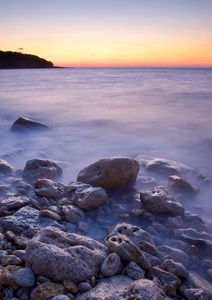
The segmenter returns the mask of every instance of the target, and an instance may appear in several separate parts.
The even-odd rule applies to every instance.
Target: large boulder
[[[27,244],[26,251],[26,266],[32,269],[35,275],[41,275],[56,281],[62,282],[67,279],[71,280],[75,283],[78,283],[99,275],[101,266],[108,253],[107,248],[102,244],[90,238],[75,234],[62,231],[53,227],[47,227],[41,231]]]
[[[51,179],[55,178],[61,175],[62,173],[62,168],[54,162],[49,160],[37,159],[33,159],[28,161],[27,161],[25,166],[22,172],[22,177],[26,180],[31,181],[35,181],[42,178]]]
[[[173,194],[164,187],[162,186],[157,186],[159,187],[155,187],[152,191],[140,191],[140,199],[144,206],[145,205],[146,209],[155,214],[163,214],[165,213],[170,214],[175,216],[184,214],[184,209],[182,205],[174,198]]]
[[[13,124],[11,128],[12,131],[18,131],[35,130],[49,130],[50,128],[50,127],[46,125],[32,120],[24,117],[19,117]]]
[[[113,158],[102,159],[94,163],[87,166],[80,171],[77,177],[77,181],[90,184],[93,186],[100,187],[107,189],[114,188],[114,187],[131,185],[135,183],[139,169],[139,165],[137,161],[131,158],[123,157],[111,157]]]

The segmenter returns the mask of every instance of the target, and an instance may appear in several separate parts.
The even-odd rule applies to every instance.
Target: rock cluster
[[[36,159],[28,161],[23,170],[15,173],[15,169],[5,161],[1,161],[0,166],[1,177],[0,198],[0,299],[42,300],[47,299],[62,300],[75,299],[79,300],[94,299],[126,300],[135,299],[152,300],[173,299],[212,299],[212,236],[208,224],[199,216],[192,212],[187,212],[180,200],[183,194],[187,199],[194,197],[200,190],[190,183],[185,174],[195,175],[195,171],[184,165],[159,159],[148,161],[147,157],[140,159],[141,168],[146,168],[146,172],[161,172],[167,179],[166,187],[159,184],[154,187],[158,180],[143,180],[142,189],[136,189],[134,185],[139,171],[139,165],[136,160],[124,157],[103,159],[79,171],[76,182],[72,182],[68,185],[53,181],[63,173],[61,167],[53,161]],[[144,190],[143,186],[151,186],[151,190]]]

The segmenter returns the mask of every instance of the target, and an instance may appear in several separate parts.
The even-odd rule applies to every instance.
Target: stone
[[[67,296],[62,294],[60,294],[51,299],[54,300],[69,300],[71,299]]]
[[[112,276],[118,273],[121,262],[120,256],[119,255],[115,253],[111,253],[104,261],[101,267],[101,273],[106,277]]]
[[[184,294],[188,300],[208,300],[208,296],[206,292],[204,290],[200,289],[189,288],[191,289],[186,289],[184,292]]]
[[[27,268],[21,268],[15,273],[13,279],[16,284],[22,287],[33,287],[35,283],[35,278],[33,273],[31,269]]]
[[[184,164],[177,162],[161,158],[157,158],[149,156],[143,155],[139,155],[136,159],[139,163],[145,167],[145,170],[153,172],[159,174],[167,176],[172,175],[177,175],[181,176],[186,175],[192,175],[196,174],[196,171],[190,167]]]
[[[35,183],[35,192],[39,195],[49,198],[58,199],[63,197],[64,195],[65,185],[60,183],[57,183],[49,179],[42,178],[44,179],[37,179],[37,181]]]
[[[180,263],[176,262],[172,259],[164,259],[161,264],[160,267],[162,269],[175,275],[179,277],[185,277],[183,278],[187,279],[189,278],[189,274],[186,268]]]
[[[199,192],[199,189],[197,187],[193,186],[187,181],[183,178],[176,175],[170,175],[168,179],[168,184],[169,188],[172,192],[177,193],[195,194]]]
[[[27,244],[26,251],[26,267],[31,268],[36,275],[42,275],[55,281],[59,281],[61,282],[67,279],[72,280],[75,284],[79,283],[99,274],[101,266],[104,260],[108,255],[108,250],[104,245],[90,238],[75,234],[65,232],[53,227],[47,227],[41,231]]]
[[[66,221],[73,223],[77,223],[78,222],[84,218],[84,214],[83,210],[77,207],[78,206],[70,205],[65,205],[67,206],[63,206],[61,210],[65,217]]]
[[[118,254],[124,262],[128,262],[132,261],[138,264],[141,268],[145,270],[149,270],[151,266],[150,264],[143,253],[140,248],[133,243],[126,235],[118,234],[116,235],[107,237],[105,242],[106,246],[110,249],[111,252],[114,252]]]
[[[175,217],[170,217],[166,220],[165,225],[166,226],[169,228],[173,230],[182,228],[183,226],[183,220],[181,216],[177,216]]]
[[[62,168],[54,162],[49,160],[37,159],[33,159],[27,161],[25,166],[21,174],[22,174],[22,176],[25,180],[34,182],[38,179],[46,178],[47,179],[51,179],[59,177],[62,173]]]
[[[182,205],[174,198],[173,194],[164,187],[162,186],[157,186],[159,187],[155,187],[152,191],[140,191],[140,198],[142,203],[146,208],[148,210],[152,213],[157,214],[163,214],[165,213],[170,214],[175,216],[184,214],[184,209]]]
[[[95,209],[108,203],[108,196],[104,189],[100,187],[92,187],[92,186],[88,184],[78,183],[72,183],[66,190],[66,195],[72,199],[70,200],[74,203],[73,204],[84,210],[90,210]]]
[[[144,277],[144,273],[141,267],[139,267],[136,263],[131,261],[128,265],[127,268],[127,275],[131,278],[136,280],[143,279]]]
[[[201,289],[202,290],[208,295],[210,300],[212,297],[212,287],[210,278],[209,278],[205,276],[205,272],[202,272],[199,268],[197,272],[191,271],[189,271],[189,283],[190,287],[197,289]]]
[[[63,284],[67,290],[73,294],[77,294],[78,292],[78,288],[74,282],[70,280],[66,279],[68,280],[64,280],[63,283]]]
[[[131,299],[138,300],[167,300],[170,298],[166,297],[166,294],[152,281],[147,279],[142,279],[132,282],[130,285],[127,289],[127,290],[124,294],[124,298],[122,299],[131,300]]]
[[[190,213],[186,213],[184,216],[184,228],[192,228],[198,231],[206,231],[207,229],[207,227],[205,223],[202,219],[201,217],[196,214]]]
[[[15,250],[14,252],[13,250],[13,255],[17,256],[18,257],[24,262],[25,262],[25,258],[26,252],[25,250]]]
[[[49,130],[50,128],[50,127],[46,125],[32,120],[24,117],[19,117],[13,124],[11,128],[12,131],[18,131],[35,130]]]
[[[40,210],[39,215],[45,217],[50,218],[54,220],[59,221],[61,220],[61,216],[58,215],[58,214],[46,209],[44,210]]]
[[[3,268],[2,272],[0,274],[0,284],[3,285],[9,286],[14,290],[16,291],[17,290],[20,288],[14,281],[13,279],[15,274],[21,267],[19,266],[11,265],[7,265],[7,266]]]
[[[16,197],[10,197],[5,199],[0,203],[0,207],[4,207],[4,209],[9,210],[18,209],[24,206],[31,204],[31,199],[25,196],[18,196]]]
[[[1,259],[1,263],[3,266],[10,265],[20,265],[22,262],[22,260],[18,257],[14,255],[6,255]]]
[[[82,283],[78,284],[78,288],[79,292],[87,292],[87,291],[92,289],[92,288],[91,284],[90,284],[86,282],[80,282]]]
[[[77,181],[90,184],[96,187],[101,187],[107,189],[114,188],[120,186],[126,186],[134,184],[136,180],[139,169],[139,165],[137,161],[131,158],[125,157],[111,157],[113,158],[102,159],[94,163],[87,166],[80,171],[77,177]]]
[[[41,284],[35,288],[32,294],[32,299],[35,300],[51,300],[56,296],[60,294],[66,294],[67,292],[65,288],[62,284],[46,282],[46,283]]]
[[[196,230],[192,228],[187,228],[189,229],[179,229],[175,230],[174,237],[177,239],[179,239],[188,243],[190,244],[188,245],[194,245],[204,251],[206,256],[211,256],[212,254],[212,235],[209,234],[205,232],[199,232]]]
[[[101,279],[94,288],[83,294],[76,297],[76,300],[89,300],[87,299],[103,300],[107,299],[108,300],[116,300],[125,299],[124,296],[124,292],[128,289],[129,285],[133,282],[133,279],[129,278],[128,276],[120,275],[116,275],[111,277]]]
[[[171,258],[172,259],[177,262],[182,263],[183,266],[187,267],[189,263],[189,257],[184,251],[171,247],[164,245],[157,247],[157,256],[162,259],[165,256],[169,255]]]
[[[178,287],[181,283],[180,279],[175,275],[169,272],[167,272],[163,270],[158,267],[155,266],[149,271],[148,276],[153,279],[155,277],[159,279],[162,285],[162,289],[168,296],[172,297],[176,296],[176,291]]]
[[[151,254],[155,254],[156,250],[153,237],[146,231],[137,226],[129,224],[129,223],[124,222],[122,223],[118,223],[114,225],[108,229],[108,235],[106,239],[109,237],[115,236],[118,234],[124,235],[127,237],[136,245],[142,250],[149,252],[149,250]]]
[[[28,206],[25,206],[19,210],[14,214],[11,216],[4,217],[0,218],[0,226],[2,226],[5,231],[10,230],[17,234],[23,234],[27,237],[31,238],[32,237],[43,228],[47,227],[48,226],[53,226],[61,229],[65,228],[56,221],[49,218],[39,216],[39,210],[36,209]]]
[[[14,167],[13,167],[6,161],[2,159],[0,159],[0,174],[9,175],[13,174],[15,171]]]

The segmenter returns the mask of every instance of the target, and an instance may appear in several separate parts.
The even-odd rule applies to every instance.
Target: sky
[[[92,67],[112,66],[119,67],[129,66],[138,67],[212,67],[212,0],[0,0],[0,50],[7,51],[15,51],[37,55],[53,62],[55,66]]]

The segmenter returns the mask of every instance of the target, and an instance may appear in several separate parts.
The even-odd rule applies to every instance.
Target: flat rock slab
[[[120,186],[126,186],[134,184],[136,180],[139,169],[139,165],[137,161],[131,158],[125,157],[111,157],[113,158],[102,159],[94,163],[87,166],[80,171],[77,177],[77,181],[89,184],[96,187],[101,187],[107,189],[114,188]]]
[[[36,209],[28,206],[25,206],[16,212],[14,215],[3,217],[0,220],[0,226],[2,226],[5,231],[10,230],[17,234],[21,234],[21,233],[28,237],[32,237],[38,232],[42,229],[48,226],[53,226],[64,230],[63,226],[56,221],[52,219],[44,217],[39,216],[39,210]]]
[[[36,275],[44,276],[53,280],[61,282],[68,279],[73,281],[74,283],[78,283],[99,275],[101,266],[104,260],[108,255],[108,250],[104,245],[90,238],[75,234],[62,231],[53,227],[47,227],[41,231],[27,244],[26,251],[26,267],[31,268]]]
[[[24,117],[19,117],[13,124],[11,128],[12,131],[18,131],[35,130],[49,130],[50,128],[50,127],[46,125],[32,120]]]
[[[97,285],[96,286],[96,287],[80,296],[76,297],[77,300],[86,300],[90,299],[103,300],[108,299],[106,300],[111,300],[130,299],[128,298],[124,298],[124,292],[128,291],[129,286],[134,280],[128,277],[128,276],[121,275],[118,275],[107,278],[101,279]]]

